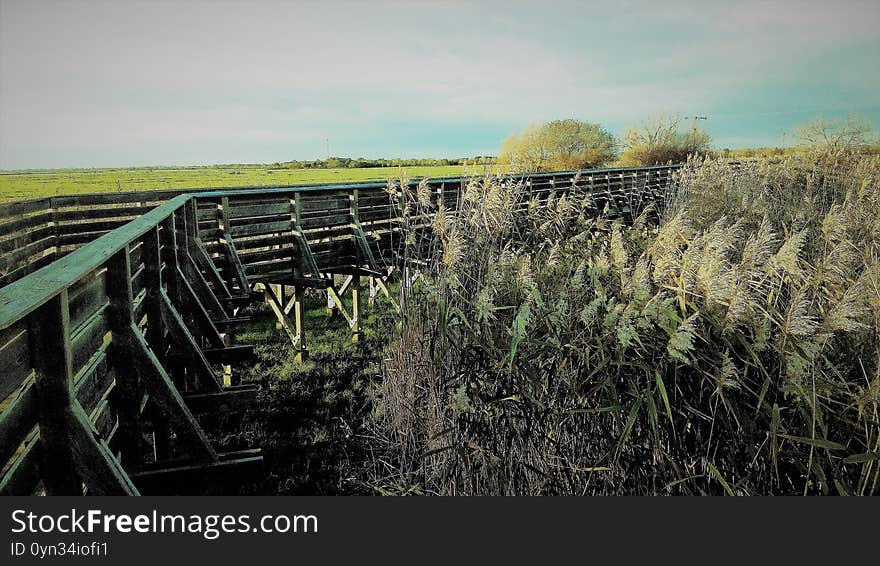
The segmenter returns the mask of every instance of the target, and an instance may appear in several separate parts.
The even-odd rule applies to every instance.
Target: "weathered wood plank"
[[[234,226],[231,227],[231,233],[233,237],[238,237],[259,235],[280,232],[286,232],[292,230],[292,224],[290,220],[284,220],[258,224]]]
[[[272,216],[291,213],[291,207],[289,201],[282,201],[280,202],[274,202],[257,204],[241,205],[236,203],[230,206],[229,213],[229,218],[233,220],[253,217]]]
[[[33,380],[28,380],[7,403],[0,416],[0,471],[26,437],[37,426],[38,410],[36,391]]]
[[[214,393],[185,395],[184,399],[187,405],[193,413],[198,414],[208,413],[217,414],[248,410],[255,408],[259,389],[254,386],[240,386],[238,387],[228,388],[222,392]]]
[[[191,493],[195,490],[202,493],[206,478],[210,478],[212,485],[227,481],[234,485],[239,485],[248,475],[261,473],[263,465],[263,458],[259,450],[247,450],[238,452],[221,454],[216,462],[201,464],[187,464],[159,469],[148,470],[134,474],[134,480],[145,495],[171,495]]]
[[[33,371],[31,362],[30,341],[27,327],[23,321],[7,329],[0,331],[0,366],[4,370],[0,376],[0,400],[4,399],[19,388]]]

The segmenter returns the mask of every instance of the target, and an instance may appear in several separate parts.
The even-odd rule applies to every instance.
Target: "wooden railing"
[[[196,415],[252,402],[256,391],[224,380],[224,366],[248,356],[248,346],[234,344],[234,328],[245,321],[240,307],[265,298],[299,352],[305,354],[302,300],[304,288],[326,289],[329,305],[342,311],[357,336],[360,276],[365,275],[382,287],[394,263],[399,240],[400,200],[386,190],[386,182],[304,187],[151,192],[55,197],[0,206],[0,344],[0,494],[156,493],[186,491],[187,482],[259,465],[259,451],[218,453]],[[675,167],[548,173],[527,178],[530,196],[539,198],[577,186],[591,191],[595,205],[627,218],[664,195]],[[429,180],[422,188],[447,209],[455,209],[467,178]],[[349,288],[354,295],[353,312],[346,312],[341,298]],[[394,191],[418,189],[416,181]],[[348,277],[338,286],[335,277]]]

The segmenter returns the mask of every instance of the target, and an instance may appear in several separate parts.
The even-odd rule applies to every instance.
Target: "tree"
[[[876,142],[876,137],[871,122],[863,117],[851,116],[845,119],[832,119],[820,117],[794,128],[794,137],[804,146],[834,150],[849,148],[861,148]]]
[[[569,119],[531,125],[518,135],[514,134],[503,141],[499,154],[498,163],[508,170],[520,172],[531,172],[595,168],[614,159],[616,141],[613,135],[597,124]]]
[[[707,154],[711,141],[711,136],[694,124],[691,128],[684,128],[682,120],[679,116],[670,116],[648,121],[639,126],[628,129],[624,137],[626,147],[620,158],[621,164],[627,166],[653,165],[671,162],[676,163],[685,161],[690,154]]]

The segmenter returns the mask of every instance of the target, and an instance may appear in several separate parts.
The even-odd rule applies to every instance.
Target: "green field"
[[[451,166],[426,166],[314,169],[272,168],[268,166],[228,166],[185,168],[157,168],[66,170],[18,173],[0,173],[0,202],[20,200],[65,194],[136,191],[146,190],[215,187],[290,185],[379,180],[398,178],[403,175],[409,178],[457,176],[466,173],[478,173],[473,167],[455,165]]]

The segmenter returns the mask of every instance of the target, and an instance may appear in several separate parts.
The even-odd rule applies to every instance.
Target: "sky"
[[[708,116],[700,125],[712,135],[715,148],[790,145],[793,126],[819,116],[840,117],[857,114],[880,125],[880,1],[619,1],[392,2],[206,1],[0,0],[0,169],[250,163],[319,159],[331,155],[355,157],[455,157],[496,154],[501,140],[531,123],[569,117],[599,123],[617,135],[645,120],[671,114]]]

